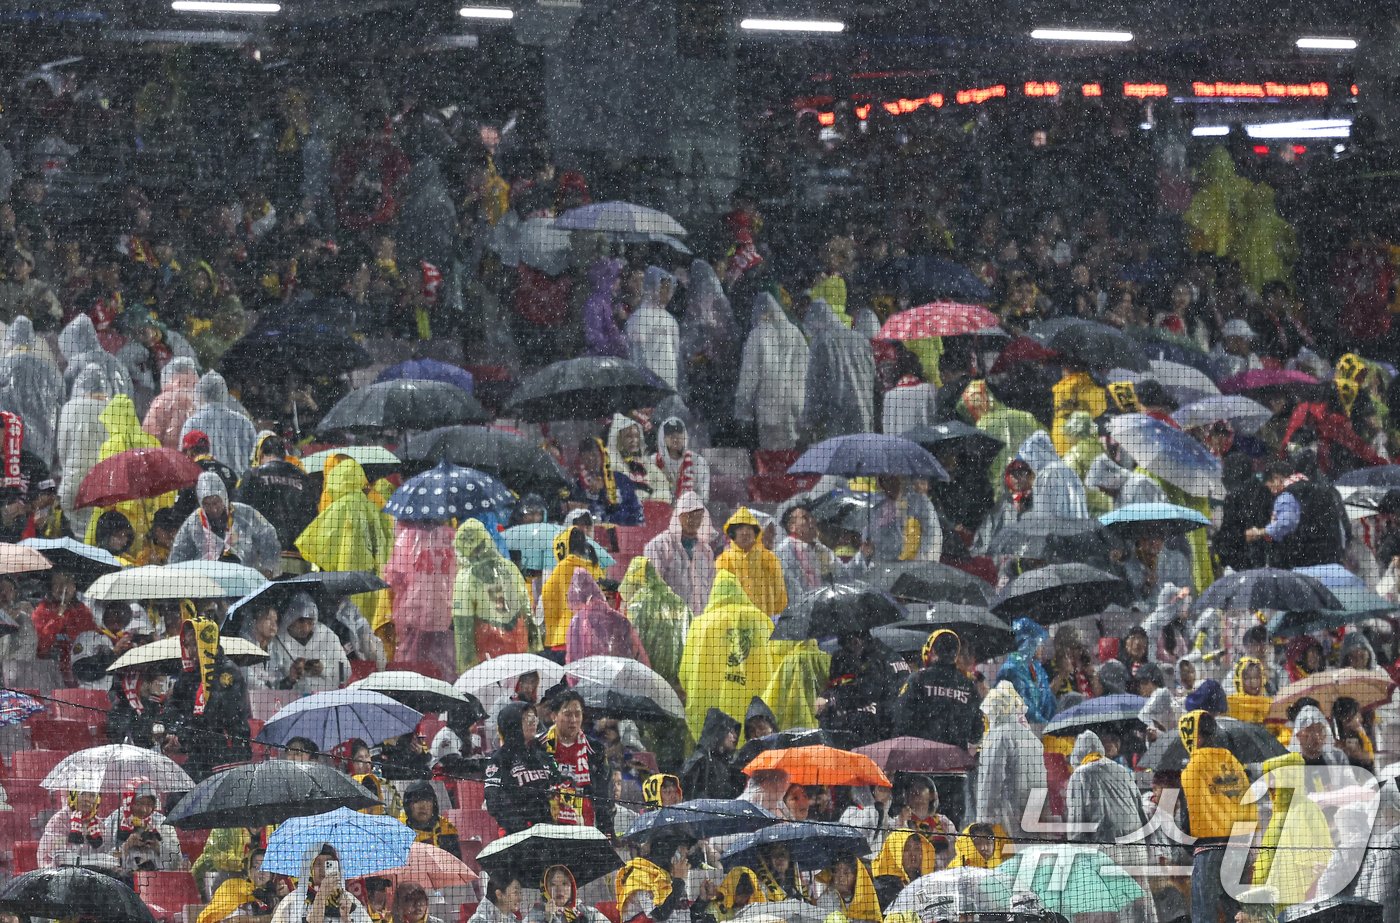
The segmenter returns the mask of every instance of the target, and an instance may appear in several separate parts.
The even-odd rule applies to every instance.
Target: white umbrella
[[[955,915],[980,912],[1001,913],[1009,911],[1012,897],[1010,882],[989,869],[964,867],[937,871],[914,880],[899,894],[886,913],[909,912],[917,913],[931,906],[945,906]]]
[[[675,237],[668,234],[648,232],[642,233],[631,233],[620,235],[620,239],[627,243],[658,243],[663,244],[684,255],[692,255],[691,249]]]
[[[26,573],[51,569],[53,564],[37,550],[28,546],[0,542],[0,573],[7,574]]]
[[[1273,415],[1271,410],[1258,402],[1242,395],[1215,395],[1195,401],[1181,408],[1172,415],[1178,424],[1187,429],[1198,426],[1206,426],[1217,421],[1227,421],[1236,432],[1248,435],[1254,435]]]
[[[229,594],[213,577],[187,570],[173,570],[168,566],[145,566],[126,569],[99,577],[84,594],[90,599],[100,601],[131,601],[157,599],[205,598],[222,598]]]
[[[106,669],[109,674],[136,668],[167,667],[178,665],[181,660],[180,637],[170,637],[133,648],[123,654]],[[220,646],[224,654],[240,667],[264,662],[269,658],[269,654],[254,643],[243,638],[225,636],[220,638]]]
[[[166,565],[168,570],[191,573],[206,576],[216,581],[225,591],[222,595],[231,598],[240,598],[258,590],[267,583],[267,579],[260,571],[247,566],[231,562],[198,560]]]
[[[401,460],[391,451],[379,445],[359,445],[357,446],[343,446],[325,450],[315,453],[302,459],[303,469],[308,475],[322,473],[328,459],[334,455],[346,455],[362,465],[397,465]]]
[[[454,705],[474,706],[474,702],[448,682],[411,671],[392,670],[373,673],[363,679],[350,684],[348,688],[373,690],[424,712],[434,712],[443,711]]]
[[[659,674],[637,661],[627,658],[604,655],[594,655],[579,659],[565,667],[566,675],[576,678],[580,687],[589,686],[614,689],[623,694],[648,698],[667,712],[682,720],[685,716],[684,705],[670,684]]]
[[[160,792],[187,791],[194,787],[193,781],[178,764],[169,758],[151,750],[127,744],[113,744],[82,750],[67,757],[57,764],[39,784],[43,789],[53,791],[73,791],[99,793],[121,793],[132,780],[146,778]]]
[[[686,236],[687,232],[676,220],[666,213],[648,207],[619,201],[592,204],[569,210],[555,220],[555,228],[580,231],[591,231],[612,234],[664,234],[679,237]]]
[[[515,691],[515,681],[524,675],[533,672],[539,675],[539,692],[543,691],[563,681],[566,674],[563,666],[538,655],[525,653],[508,655],[484,661],[463,673],[453,685],[457,692],[473,695],[480,701],[488,716],[493,719],[500,707],[510,700]]]

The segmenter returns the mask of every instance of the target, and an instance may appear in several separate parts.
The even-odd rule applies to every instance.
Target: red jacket
[[[82,632],[98,630],[92,611],[84,604],[72,601],[61,612],[54,600],[46,596],[34,610],[32,615],[37,637],[37,654],[39,658],[57,658],[66,677],[70,672],[72,643]]]
[[[1311,426],[1317,433],[1320,441],[1318,457],[1319,465],[1324,473],[1332,474],[1329,448],[1333,445],[1339,445],[1349,451],[1368,466],[1387,465],[1387,461],[1379,455],[1355,431],[1347,417],[1330,409],[1327,404],[1318,402],[1300,404],[1293,410],[1283,441],[1284,447],[1290,442],[1297,430],[1304,426]]]

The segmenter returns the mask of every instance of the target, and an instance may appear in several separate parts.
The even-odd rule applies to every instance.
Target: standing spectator
[[[558,787],[567,781],[562,772],[541,743],[536,740],[539,724],[535,706],[524,702],[511,702],[502,707],[496,719],[502,743],[486,769],[485,784],[486,809],[505,833],[513,833],[541,823],[553,823],[555,819],[554,795]]]
[[[206,471],[200,475],[196,487],[200,506],[182,524],[173,541],[169,557],[169,563],[200,560],[213,561],[230,561],[254,568],[269,576],[280,571],[280,547],[276,530],[263,516],[250,506],[242,503],[230,503],[224,482],[217,473]]]
[[[813,442],[836,436],[868,432],[875,429],[874,402],[876,375],[874,355],[870,340],[863,335],[843,325],[825,302],[814,300],[808,305],[803,327],[810,332],[809,360],[802,420],[806,431]]]
[[[691,798],[735,798],[743,791],[745,783],[740,767],[734,764],[740,728],[739,722],[718,708],[711,707],[707,711],[694,751],[681,770],[681,789]]]
[[[256,430],[249,418],[239,411],[230,399],[226,382],[220,373],[210,371],[199,380],[195,390],[196,409],[186,420],[181,430],[181,440],[194,429],[208,434],[213,456],[230,467],[239,478],[248,472],[256,441]]]
[[[756,689],[772,676],[774,665],[769,638],[772,632],[772,621],[751,603],[734,575],[722,570],[717,576],[706,609],[688,630],[680,672],[681,685],[685,693],[687,718],[692,732],[698,739],[710,708],[718,708],[728,716],[744,714]]]
[[[731,542],[716,560],[716,568],[734,574],[753,603],[768,616],[775,617],[788,606],[789,600],[785,585],[782,567],[776,555],[759,542],[761,529],[758,519],[748,508],[740,506],[725,524],[724,532]]]
[[[73,642],[84,632],[98,630],[91,610],[77,598],[77,585],[75,576],[71,572],[55,569],[50,572],[48,592],[33,611],[33,620],[37,636],[37,652],[39,657],[57,659],[62,677],[71,682],[72,674],[71,659]]]
[[[923,649],[924,668],[904,683],[894,707],[894,730],[897,735],[913,736],[966,748],[980,737],[981,719],[978,713],[979,698],[973,684],[955,665],[961,644],[957,634],[947,628],[933,632]]]
[[[667,585],[651,562],[642,554],[632,559],[618,589],[625,614],[635,627],[650,666],[673,686],[677,686],[686,633],[692,614],[684,600]]]
[[[585,570],[575,570],[568,592],[568,603],[573,614],[567,635],[565,663],[571,663],[584,657],[603,655],[635,660],[646,666],[650,666],[646,652],[642,645],[636,629],[623,615],[608,605],[595,579]]]
[[[454,541],[457,564],[452,600],[452,619],[458,672],[465,671],[484,659],[538,649],[540,645],[539,630],[532,615],[529,590],[518,568],[503,556],[483,524],[476,519],[468,519],[458,528]]]
[[[200,380],[197,367],[193,359],[178,356],[172,358],[161,371],[161,392],[152,401],[143,422],[143,427],[147,433],[157,438],[165,448],[179,449],[185,422],[196,410],[195,390]]]
[[[545,648],[562,654],[566,646],[573,613],[569,605],[569,593],[576,572],[582,569],[596,580],[603,579],[604,574],[582,528],[569,525],[554,538],[554,552],[557,563],[543,587],[540,596],[540,608],[543,624]]]
[[[456,676],[456,654],[452,635],[451,604],[457,564],[453,543],[456,534],[448,523],[400,521],[396,524],[394,546],[382,573],[392,593],[397,659],[434,664],[439,678]]]
[[[710,493],[710,475],[708,463],[704,457],[689,447],[689,436],[685,423],[678,417],[669,417],[661,424],[658,451],[655,457],[655,463],[665,480],[668,489],[664,496],[655,491],[651,499],[675,503],[687,492],[693,492],[703,501],[708,502]]]
[[[1216,719],[1204,711],[1192,711],[1180,718],[1181,739],[1189,757],[1181,779],[1181,789],[1186,801],[1187,823],[1184,832],[1195,838],[1193,869],[1191,876],[1191,918],[1194,923],[1214,923],[1223,907],[1228,918],[1239,906],[1224,887],[1222,869],[1227,843],[1235,823],[1257,823],[1257,805],[1241,802],[1250,783],[1244,769],[1230,751],[1221,746]]]
[[[801,330],[791,321],[773,296],[765,292],[757,295],[754,303],[752,328],[742,350],[734,409],[735,419],[741,422],[753,422],[757,429],[757,444],[760,449],[774,451],[789,450],[798,444],[803,414],[808,366],[810,357],[807,342]]]
[[[780,523],[786,534],[775,551],[784,579],[789,603],[794,602],[807,593],[834,581],[844,574],[845,567],[830,549],[820,542],[816,521],[807,507],[799,503],[791,506],[782,513]]]
[[[546,751],[570,783],[569,790],[559,797],[556,823],[595,827],[605,832],[612,830],[614,808],[611,793],[611,769],[600,744],[586,736],[583,730],[585,705],[582,696],[575,690],[569,689],[553,697],[554,724],[545,734],[542,742]]]
[[[79,484],[99,459],[99,453],[108,433],[99,418],[111,395],[111,384],[103,369],[95,365],[88,365],[79,372],[73,383],[72,396],[60,411],[57,434],[58,459],[63,473],[59,496],[62,508],[77,535],[85,534],[93,514],[92,508],[77,509],[76,503]]]
[[[1033,798],[1046,790],[1047,780],[1043,749],[1039,737],[1028,727],[1025,703],[1010,683],[1002,681],[995,686],[981,705],[981,710],[987,717],[988,726],[979,758],[976,786],[976,818],[981,822],[1002,824],[1013,839],[1026,837],[1027,827],[1023,817]]]
[[[675,288],[675,277],[656,266],[648,266],[644,275],[642,301],[627,319],[626,332],[630,357],[633,362],[653,372],[669,387],[680,393],[682,386],[682,367],[680,326],[667,309]]]
[[[282,551],[295,553],[295,541],[316,516],[316,497],[309,478],[299,467],[287,460],[287,444],[281,437],[266,433],[260,438],[253,461],[255,467],[244,476],[238,487],[237,496],[239,501],[257,511],[272,524],[277,533]]]
[[[717,574],[711,544],[718,536],[709,521],[709,515],[703,503],[694,492],[678,495],[669,527],[646,544],[643,553],[654,565],[663,580],[689,607],[692,613],[702,613],[705,609]]]

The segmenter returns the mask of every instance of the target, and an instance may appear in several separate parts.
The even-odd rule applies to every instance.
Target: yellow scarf
[[[642,892],[651,893],[654,904],[658,906],[665,903],[672,891],[671,877],[668,872],[647,859],[637,858],[628,862],[616,873],[615,882],[618,908],[622,908],[632,895]]]

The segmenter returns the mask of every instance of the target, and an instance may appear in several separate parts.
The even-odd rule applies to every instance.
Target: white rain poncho
[[[174,357],[166,364],[161,373],[161,391],[152,401],[143,422],[143,430],[158,439],[165,448],[178,450],[180,446],[181,432],[185,422],[196,410],[195,391],[200,379],[197,365],[194,360],[184,357]]]
[[[35,454],[48,466],[54,461],[57,418],[65,397],[64,378],[57,366],[39,351],[32,322],[28,317],[20,316],[10,325],[0,346],[0,409],[18,414],[24,421],[24,447]]]
[[[658,267],[648,266],[645,271],[642,301],[626,322],[625,331],[631,360],[653,372],[666,384],[679,392],[681,388],[682,366],[680,328],[678,322],[666,309],[666,305],[661,299],[661,286],[668,281],[674,289],[675,278]]]
[[[114,356],[102,348],[92,321],[86,314],[79,314],[58,335],[59,349],[66,363],[65,381],[70,387],[70,396],[76,393],[74,386],[77,376],[86,364],[97,365],[102,369],[111,385],[107,396],[114,396],[119,393],[135,398],[135,389],[125,365]]]
[[[671,495],[669,483],[657,464],[654,454],[647,452],[641,424],[633,418],[619,414],[614,414],[607,438],[606,447],[614,474],[625,474],[637,484],[638,499],[668,501]],[[640,454],[630,456],[623,452],[621,442],[623,434],[635,428]]]
[[[250,419],[236,409],[236,405],[230,401],[227,385],[223,376],[216,372],[208,372],[199,380],[195,393],[197,409],[186,421],[181,431],[180,438],[192,430],[202,431],[209,437],[212,456],[230,467],[240,479],[247,473],[256,440],[256,430]]]
[[[320,661],[322,668],[321,676],[314,676],[306,671],[292,689],[301,696],[340,688],[350,678],[350,665],[344,649],[335,633],[319,619],[319,610],[309,594],[299,593],[292,597],[280,613],[278,633],[269,646],[268,671],[279,684],[288,677],[295,660]],[[312,632],[303,643],[290,635],[289,628],[302,617],[312,618],[316,622]]]
[[[1393,766],[1381,771],[1380,777],[1384,780],[1380,786],[1375,816],[1369,825],[1370,833],[1367,849],[1350,892],[1351,896],[1383,904],[1383,923],[1400,923],[1400,901],[1395,900],[1396,891],[1400,889],[1400,790],[1396,775],[1396,770]],[[1362,813],[1344,828],[1349,831],[1357,827],[1356,820],[1367,820],[1365,805],[1350,805],[1339,809],[1337,816],[1341,827],[1342,812],[1354,807]],[[1322,883],[1330,887],[1335,882],[1332,877],[1325,874]],[[1343,836],[1344,844],[1349,837]]]
[[[689,491],[693,492],[703,501],[708,501],[710,494],[710,472],[708,462],[700,452],[691,448],[689,444],[689,430],[681,417],[671,416],[664,419],[658,433],[658,450],[652,459],[660,475],[664,490],[657,490],[651,498],[669,502]],[[679,457],[672,457],[666,446],[667,433],[672,432],[678,428],[684,433]]]
[[[99,365],[87,365],[76,374],[73,386],[73,396],[63,407],[59,417],[57,436],[58,459],[63,473],[59,493],[60,505],[69,518],[75,535],[85,535],[92,512],[91,508],[77,510],[74,506],[80,482],[100,459],[100,450],[108,435],[100,416],[111,395],[111,385],[108,376]]]
[[[830,306],[820,300],[814,300],[808,308],[803,325],[811,336],[803,415],[804,426],[815,441],[842,435],[872,432],[875,428],[874,401],[876,370],[872,345],[868,339],[838,321]]]
[[[1017,456],[1029,464],[1035,474],[1033,485],[1034,506],[1037,513],[1060,519],[1089,519],[1089,513],[1084,485],[1074,471],[1060,459],[1048,434],[1042,430],[1029,436],[1019,448]]]
[[[709,263],[702,259],[695,259],[691,263],[687,288],[686,310],[680,328],[682,356],[687,365],[701,361],[726,364],[732,362],[739,348],[738,333],[732,308],[716,273]]]
[[[785,450],[793,448],[799,441],[810,354],[806,339],[799,328],[789,319],[775,298],[766,292],[755,297],[753,313],[753,327],[744,345],[740,367],[734,413],[737,420],[756,423],[759,447],[766,450]]]
[[[196,560],[217,561],[232,558],[269,576],[277,573],[280,565],[281,545],[274,527],[256,509],[241,503],[230,503],[222,478],[216,472],[204,472],[198,479],[196,493],[201,502],[208,496],[223,496],[230,519],[221,534],[212,528],[203,509],[198,507],[185,521],[177,532],[171,547],[169,563],[173,564]]]
[[[125,367],[133,382],[147,393],[155,392],[158,383],[151,372],[152,352],[142,343],[135,339],[127,341],[117,353],[116,357]],[[184,336],[176,330],[162,330],[161,336],[174,358],[181,358],[193,361],[198,358],[196,351]],[[164,380],[162,367],[161,385]]]
[[[976,778],[976,821],[1001,824],[1013,839],[1025,836],[1023,813],[1028,805],[1036,804],[1031,798],[1043,799],[1047,784],[1042,742],[1026,723],[1026,705],[1009,681],[1001,681],[993,688],[980,707],[988,722],[988,728],[982,739]]]

